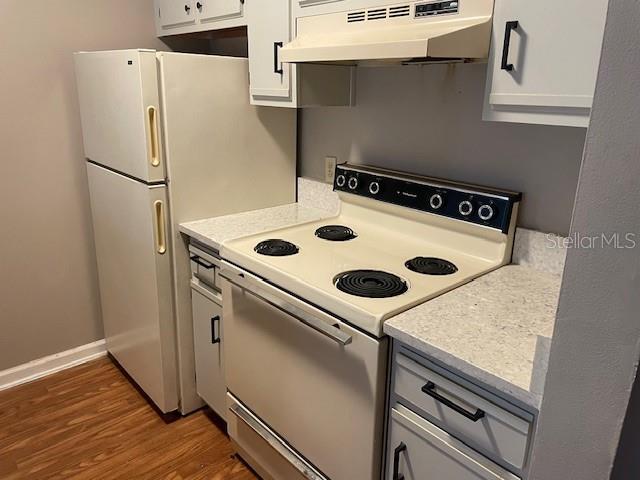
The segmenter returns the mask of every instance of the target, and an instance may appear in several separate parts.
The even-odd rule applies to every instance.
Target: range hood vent
[[[367,11],[367,20],[373,20],[386,19],[387,17],[387,9],[385,8],[379,8],[377,9],[372,9]]]
[[[389,18],[393,18],[397,17],[408,16],[410,15],[411,7],[408,5],[404,5],[400,6],[392,7],[389,10]]]
[[[304,63],[374,63],[378,61],[388,63],[405,63],[419,59],[441,59],[445,61],[480,60],[488,58],[493,7],[493,0],[445,0],[433,2],[417,1],[408,3],[375,6],[370,8],[299,17],[296,22],[296,38],[281,49],[280,57],[283,62]]]
[[[358,11],[356,12],[352,12],[347,14],[347,21],[348,23],[365,21],[366,19],[366,12],[364,11]]]
[[[411,9],[410,5],[403,5],[389,8],[380,8],[350,12],[346,14],[347,23],[360,22],[372,20],[401,17],[410,15]]]

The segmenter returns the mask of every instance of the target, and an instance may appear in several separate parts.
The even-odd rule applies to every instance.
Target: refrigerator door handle
[[[150,162],[153,167],[158,167],[160,163],[158,140],[158,130],[157,111],[154,106],[149,106],[147,109],[147,115],[149,142],[149,148]]]
[[[159,200],[154,202],[155,219],[156,229],[156,247],[157,253],[162,255],[166,253],[166,233],[163,202]]]

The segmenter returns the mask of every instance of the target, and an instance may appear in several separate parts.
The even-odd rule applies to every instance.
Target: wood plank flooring
[[[185,417],[161,417],[112,362],[107,358],[73,368],[31,383],[0,392],[0,480],[31,479],[139,479],[184,480],[188,479],[235,480],[252,480],[257,478],[233,453],[228,437],[223,432],[213,413],[205,409]]]

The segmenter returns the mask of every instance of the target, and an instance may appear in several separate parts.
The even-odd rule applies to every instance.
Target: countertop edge
[[[225,242],[232,240],[299,224],[331,217],[333,213],[317,207],[293,202],[286,204],[254,210],[185,222],[178,224],[178,231],[196,240],[204,245],[219,251]],[[233,235],[223,235],[216,239],[214,234],[203,233],[198,226],[207,222],[214,222],[227,223],[231,226],[240,222],[253,224],[252,228],[243,228],[241,232]],[[290,215],[292,211],[297,213],[288,221],[268,223],[261,219],[256,222],[256,217],[260,217],[265,214],[279,214],[283,216]]]
[[[186,235],[196,240],[201,243],[218,251],[220,250],[221,244],[215,240],[211,238],[201,234],[195,230],[191,229],[183,224],[179,224],[178,229],[181,233]]]
[[[470,378],[473,383],[489,391],[493,388],[494,393],[517,406],[524,407],[534,413],[539,412],[542,396],[525,390],[510,382],[476,366],[460,358],[414,336],[385,323],[383,327],[384,333],[396,340],[441,364],[446,368],[457,371]]]

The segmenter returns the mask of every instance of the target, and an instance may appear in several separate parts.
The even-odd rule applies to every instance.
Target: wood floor
[[[176,416],[168,419],[161,417],[108,359],[101,359],[51,376],[35,382],[0,392],[0,480],[21,479],[155,479],[178,480],[185,479],[248,480],[257,479],[244,464],[233,456],[231,445],[210,411],[203,410],[183,418]]]

